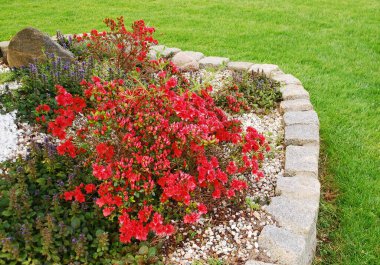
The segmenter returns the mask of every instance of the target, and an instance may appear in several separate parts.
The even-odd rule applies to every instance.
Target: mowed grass
[[[278,64],[282,70],[299,78],[311,95],[311,99],[320,118],[321,126],[322,151],[321,159],[322,163],[321,176],[324,191],[319,221],[319,239],[317,264],[379,264],[380,256],[380,70],[380,2],[376,0],[298,1],[276,1],[272,0],[250,1],[225,0],[209,1],[123,1],[119,0],[107,1],[70,0],[60,1],[19,1],[0,0],[0,40],[6,40],[25,26],[33,26],[51,34],[58,30],[67,33],[87,32],[94,28],[103,29],[102,18],[123,15],[128,23],[141,18],[157,28],[156,36],[161,43],[187,50],[200,51],[207,55],[224,56],[237,60]]]

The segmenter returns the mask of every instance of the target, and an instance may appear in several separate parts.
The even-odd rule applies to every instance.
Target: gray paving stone
[[[281,83],[288,84],[286,85],[293,84],[300,85],[302,84],[301,81],[292,75],[288,74],[281,73],[279,72],[275,72],[271,77],[272,79]]]
[[[284,85],[280,87],[280,91],[282,94],[283,101],[284,100],[305,99],[309,99],[309,95],[308,91],[306,91],[302,85],[290,84],[286,85]]]
[[[259,245],[263,248],[269,250],[272,259],[277,261],[276,263],[284,265],[304,265],[308,264],[308,260],[309,258],[306,249],[307,244],[305,239],[301,236],[290,232],[290,231],[271,225],[265,226],[260,235],[258,241]]]
[[[191,51],[182,51],[181,53],[185,54],[185,55],[190,57],[197,61],[198,61],[205,57],[203,53],[199,52]]]
[[[275,190],[276,194],[287,197],[292,199],[303,200],[310,200],[319,203],[320,197],[320,184],[318,179],[302,176],[298,176],[296,177],[279,177],[277,180],[277,185]]]
[[[176,65],[183,71],[195,71],[199,70],[199,63],[192,57],[183,52],[179,52],[172,57],[171,61]]]
[[[285,126],[285,144],[286,146],[291,145],[319,145],[320,140],[319,139],[319,128],[317,125],[311,124],[294,124],[296,125],[291,125]]]
[[[249,260],[244,264],[247,265],[276,265],[273,263],[269,263],[253,260]]]
[[[318,164],[319,150],[319,146],[287,146],[286,150],[285,163],[285,170],[284,175],[285,177],[302,176],[309,177],[318,178]]]
[[[179,48],[173,48],[167,47],[164,45],[156,45],[151,47],[148,56],[152,59],[157,59],[159,55],[160,56],[166,58],[173,56],[177,53],[181,51]]]
[[[318,126],[319,126],[319,122],[317,113],[313,110],[309,110],[311,111],[294,111],[286,112],[283,117],[285,125],[306,124],[314,124]]]
[[[266,211],[271,214],[281,227],[292,232],[303,236],[306,238],[310,238],[315,229],[317,219],[319,202],[314,201],[310,200],[300,200],[283,196],[279,196],[277,197],[273,197],[270,204],[266,207]]]
[[[280,71],[279,67],[277,65],[271,64],[255,64],[249,69],[250,73],[251,71],[260,72],[264,72],[265,75],[269,77],[270,77],[275,73]]]
[[[204,69],[205,68],[218,68],[222,66],[223,64],[227,64],[229,62],[229,58],[221,57],[217,57],[209,56],[211,57],[206,57],[202,58],[199,62],[200,68]]]
[[[282,112],[295,111],[306,111],[314,109],[309,99],[295,99],[293,100],[285,100],[280,103],[280,109]]]
[[[230,62],[227,64],[227,68],[230,70],[242,72],[247,72],[253,65],[253,63],[247,62]]]

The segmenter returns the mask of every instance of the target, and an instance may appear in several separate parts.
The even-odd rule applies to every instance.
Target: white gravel
[[[0,74],[3,73],[11,71],[10,70],[10,68],[8,67],[0,61]]]
[[[15,123],[15,112],[14,112],[3,115],[0,115],[0,147],[1,145],[0,152],[0,163],[8,158],[13,154],[14,154],[17,149],[18,136],[17,127]]]
[[[0,114],[0,163],[8,159],[14,159],[20,155],[26,157],[28,150],[28,144],[33,140],[37,142],[42,142],[45,136],[44,134],[38,133],[29,125],[25,123],[17,124],[16,121],[16,111],[12,111],[14,112],[4,114]],[[4,92],[6,88],[11,90],[18,89],[21,85],[21,83],[15,81],[0,85],[0,94]],[[8,72],[10,69],[4,65],[0,63],[0,73]],[[1,108],[1,101],[0,106]]]

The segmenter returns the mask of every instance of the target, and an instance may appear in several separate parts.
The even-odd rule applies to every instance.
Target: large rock
[[[29,27],[22,30],[15,35],[10,42],[8,48],[7,60],[10,67],[17,67],[26,66],[30,63],[32,63],[36,60],[40,62],[47,60],[44,52],[53,53],[57,56],[61,58],[65,61],[69,61],[74,59],[74,55],[70,51],[66,50],[60,46],[55,42],[47,35],[34,28]]]

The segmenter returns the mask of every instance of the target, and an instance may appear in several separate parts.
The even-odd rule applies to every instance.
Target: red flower
[[[227,197],[230,198],[235,196],[235,191],[233,189],[229,189],[228,191],[227,189]]]
[[[93,174],[97,179],[101,180],[105,180],[109,179],[112,175],[112,170],[111,165],[105,166],[100,165],[96,164],[93,164]]]
[[[85,186],[85,190],[87,194],[94,192],[96,190],[96,186],[93,184],[88,184]]]
[[[163,78],[167,77],[166,76],[166,71],[161,71],[158,73],[158,77]]]
[[[73,144],[71,140],[72,139],[69,139],[65,141],[64,142],[57,146],[57,150],[60,155],[68,154],[70,157],[75,158],[76,156],[76,148]]]
[[[209,211],[207,211],[207,207],[203,204],[199,204],[197,208],[198,208],[198,212],[201,214],[205,214]]]
[[[46,104],[43,104],[38,106],[37,105],[36,110],[38,112],[48,112],[52,109]]]
[[[113,158],[114,154],[114,147],[110,145],[103,143],[101,143],[96,146],[96,150],[99,156],[99,158],[104,159],[107,161],[109,161]]]
[[[239,191],[243,189],[247,189],[248,187],[247,183],[245,181],[236,179],[233,179],[231,182],[231,188],[233,188],[235,190]]]
[[[102,211],[104,216],[106,217],[110,215],[115,209],[115,207],[107,207],[102,210],[104,211]]]
[[[67,192],[64,192],[64,197],[66,201],[68,201],[72,200],[73,196],[73,192],[69,191],[65,191]]]
[[[56,98],[55,98],[58,105],[61,106],[67,106],[72,104],[73,102],[73,96],[65,90],[62,86],[56,85],[56,87],[58,91]]]
[[[236,164],[232,161],[230,163],[229,161],[228,167],[227,165],[226,171],[231,175],[235,173],[236,173],[237,169],[237,168]]]
[[[177,84],[177,79],[174,77],[172,77],[166,82],[165,87],[166,89],[170,89],[175,87]]]
[[[195,223],[199,220],[200,214],[195,212],[194,213],[188,214],[184,216],[184,223],[188,223],[191,224]]]

